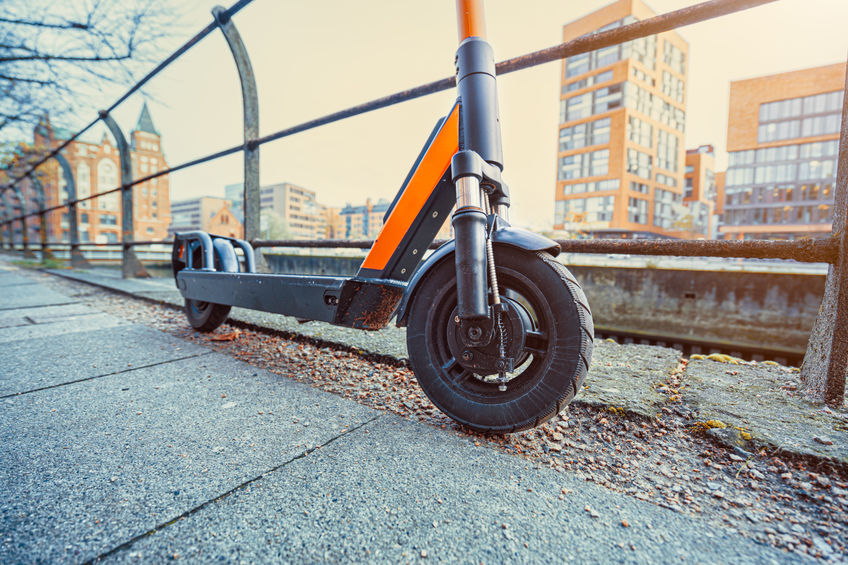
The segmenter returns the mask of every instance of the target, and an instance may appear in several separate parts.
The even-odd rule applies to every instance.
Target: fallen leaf
[[[233,341],[237,339],[241,334],[241,330],[237,329],[232,332],[223,334],[214,335],[210,337],[210,341]]]

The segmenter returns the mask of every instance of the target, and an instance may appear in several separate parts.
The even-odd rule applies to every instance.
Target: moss
[[[691,428],[694,431],[705,432],[710,429],[723,429],[729,426],[723,422],[719,420],[706,420],[708,421],[698,422],[694,423]]]
[[[726,354],[714,353],[707,356],[706,359],[714,361],[732,364],[739,364],[742,360],[731,356]]]

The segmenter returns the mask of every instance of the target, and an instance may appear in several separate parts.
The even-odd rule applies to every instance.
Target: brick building
[[[723,222],[718,231],[724,239],[793,239],[829,236],[832,224],[837,155],[846,67],[841,63],[732,82],[730,86],[728,129],[728,168],[726,172]]]
[[[695,149],[687,150],[685,158],[684,187],[683,201],[688,209],[688,217],[684,216],[681,220],[689,222],[691,231],[698,236],[715,239],[715,211],[717,199],[717,191],[714,150],[712,145],[704,145]]]
[[[557,173],[554,228],[600,237],[694,237],[684,218],[689,211],[683,201],[685,152],[683,143],[688,63],[688,44],[675,32],[664,33],[566,58],[562,64]],[[562,40],[567,41],[596,31],[610,29],[655,16],[654,12],[639,0],[619,0],[564,26]]]
[[[78,199],[120,187],[120,164],[118,150],[110,136],[104,133],[99,143],[76,139],[63,152],[69,163],[74,178]],[[134,240],[161,240],[167,238],[170,221],[169,179],[167,175],[133,186]],[[80,203],[77,207],[80,242],[117,242],[121,240],[121,193],[117,192]],[[136,127],[130,132],[130,143],[133,179],[137,179],[167,167],[161,144],[161,136],[155,127],[146,104],[143,105]],[[65,203],[68,198],[65,179],[54,159],[40,168],[47,207]],[[53,148],[72,136],[70,131],[52,126],[48,119],[43,119],[34,130],[34,146],[40,148]],[[68,226],[68,210],[47,214],[48,238],[52,241],[69,241]],[[32,186],[24,184],[28,200],[34,197]],[[30,229],[35,229],[38,220],[34,219]]]

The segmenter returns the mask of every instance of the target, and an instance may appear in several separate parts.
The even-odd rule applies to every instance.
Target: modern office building
[[[566,58],[562,64],[557,174],[554,228],[599,237],[692,237],[680,219],[687,209],[683,202],[685,106],[688,65],[688,44],[675,32],[664,33]],[[639,0],[619,0],[564,26],[562,38],[566,41],[597,31],[610,29],[655,16],[654,12]]]
[[[120,163],[118,150],[110,135],[104,133],[99,143],[80,139],[72,141],[63,152],[69,163],[75,186],[77,198],[83,198],[120,187]],[[168,175],[163,175],[133,187],[134,240],[161,240],[166,238],[171,219]],[[117,242],[121,240],[122,222],[119,191],[79,203],[77,209],[80,242]],[[130,148],[133,179],[142,178],[167,167],[161,144],[161,137],[153,122],[148,107],[144,103],[135,127],[130,133]],[[39,169],[44,173],[42,180],[47,208],[67,202],[68,196],[65,175],[53,159]],[[46,117],[35,127],[33,147],[44,149],[56,147],[71,137],[72,131],[53,126]],[[63,210],[59,213],[47,213],[48,239],[54,241],[69,241],[69,211]],[[36,211],[33,186],[23,183],[29,211]],[[37,230],[38,218],[31,218],[29,230]]]
[[[687,150],[685,158],[684,188],[683,201],[688,210],[681,220],[689,224],[688,228],[696,237],[714,239],[717,226],[715,212],[717,197],[717,191],[714,149],[712,145],[702,145],[695,149]]]
[[[230,208],[230,200],[223,198],[205,196],[171,203],[171,209],[173,221],[168,231],[171,237],[176,232],[202,230],[216,235],[243,238],[243,228],[241,223]]]
[[[835,180],[845,73],[844,63],[837,64],[731,82],[730,89],[727,148],[728,152],[723,221],[718,233],[725,239],[794,239],[829,236],[832,227]]]
[[[353,206],[349,203],[339,211],[341,230],[341,239],[372,239],[376,238],[384,222],[384,217],[391,204],[387,199],[380,199],[376,204],[372,203],[371,199],[367,199],[365,205]]]
[[[327,220],[325,212],[325,206],[316,201],[316,192],[287,182],[260,187],[260,210],[270,210],[285,222],[287,228],[293,239],[327,239]],[[241,220],[243,216],[243,184],[239,183],[225,186],[225,197],[231,201],[233,211]]]

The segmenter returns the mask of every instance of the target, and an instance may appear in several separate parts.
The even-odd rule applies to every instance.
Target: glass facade
[[[609,166],[609,149],[580,153],[560,158],[558,180],[566,180],[584,177],[601,176],[608,174]]]
[[[559,151],[566,151],[596,145],[603,145],[608,143],[610,138],[610,118],[605,118],[568,127],[564,127],[560,131]]]
[[[597,192],[618,190],[620,185],[619,179],[609,179],[601,181],[579,183],[564,185],[562,192],[563,195],[575,194],[589,192]]]
[[[839,133],[843,91],[832,92],[765,103],[760,105],[759,112],[758,143],[763,143],[803,137],[811,137]]]
[[[582,198],[557,201],[555,207],[555,223],[560,224],[566,223],[591,224],[602,222],[610,222],[612,219],[614,200],[614,196],[595,196],[597,197]]]
[[[749,150],[729,153],[726,186],[724,225],[771,225],[824,224],[832,222],[838,144],[838,140],[826,141]]]

